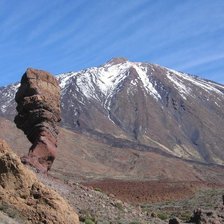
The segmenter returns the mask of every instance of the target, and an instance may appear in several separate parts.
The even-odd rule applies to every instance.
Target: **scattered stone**
[[[192,217],[190,221],[197,224],[203,224],[201,223],[212,224],[220,224],[224,223],[224,219],[220,216],[219,209],[215,210],[204,210],[199,208],[195,210]]]
[[[1,212],[0,213],[0,223],[3,224],[21,224],[21,223],[17,221],[12,218]]]
[[[158,215],[154,212],[153,211],[150,215],[151,217],[156,218],[157,216]],[[148,213],[147,215],[149,215]]]
[[[178,218],[174,217],[175,218],[171,218],[169,221],[169,224],[181,224],[181,222]]]
[[[15,99],[17,103],[17,114],[14,120],[16,124],[19,129],[23,130],[29,141],[33,144],[29,150],[29,155],[21,158],[21,161],[34,167],[39,171],[46,173],[51,167],[56,155],[57,143],[57,136],[59,132],[57,127],[57,123],[61,120],[60,113],[60,89],[57,80],[50,73],[43,71],[29,68],[22,77],[20,86],[16,94]]]

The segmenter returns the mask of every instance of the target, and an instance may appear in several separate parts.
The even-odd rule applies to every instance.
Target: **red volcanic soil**
[[[123,201],[136,204],[137,203],[156,202],[170,200],[178,200],[187,198],[193,195],[199,188],[208,187],[218,187],[218,185],[201,182],[177,182],[155,181],[131,181],[113,180],[108,180],[93,181],[82,183],[83,185],[91,187],[95,189],[99,189],[108,194],[112,194],[117,198]]]

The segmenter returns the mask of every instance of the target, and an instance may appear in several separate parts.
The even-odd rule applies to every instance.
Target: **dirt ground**
[[[157,202],[173,200],[180,200],[188,198],[192,196],[198,189],[209,188],[215,188],[224,187],[224,185],[220,185],[211,183],[201,182],[186,182],[152,181],[129,181],[115,180],[110,179],[106,180],[92,181],[81,183],[86,186],[93,187],[93,189],[97,189],[103,191],[109,195],[111,194],[123,201],[134,204],[141,204],[147,202]]]

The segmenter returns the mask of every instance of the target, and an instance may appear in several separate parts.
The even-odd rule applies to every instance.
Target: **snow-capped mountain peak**
[[[131,142],[140,144],[144,147],[152,146],[173,155],[185,158],[192,158],[203,161],[210,162],[224,163],[224,156],[222,152],[224,143],[223,139],[224,133],[224,86],[220,84],[216,83],[153,64],[137,62],[131,62],[122,58],[115,58],[101,66],[89,68],[78,72],[72,72],[61,74],[57,76],[61,89],[62,126],[72,130],[81,131],[91,134],[96,134],[98,138],[108,141],[112,145],[126,144],[126,147]],[[0,88],[0,115],[13,120],[15,115],[15,105],[14,98],[19,84]],[[119,141],[115,141],[118,137]]]
[[[69,86],[74,85],[77,90],[85,97],[90,100],[93,99],[99,101],[109,109],[108,105],[111,104],[110,100],[117,94],[125,83],[125,80],[132,80],[128,83],[129,87],[129,93],[135,90],[135,87],[139,86],[143,89],[144,93],[153,99],[162,103],[164,95],[168,94],[168,89],[172,87],[178,91],[183,100],[187,100],[188,97],[197,97],[205,92],[209,95],[215,94],[217,99],[216,101],[220,101],[224,96],[224,86],[220,84],[205,80],[167,68],[152,64],[137,62],[131,62],[124,58],[114,58],[102,66],[85,69],[78,72],[70,72],[61,74],[57,76],[62,92],[61,91],[62,96],[66,94]],[[19,83],[8,86],[0,90],[4,101],[0,109],[2,113],[6,112],[6,107],[11,104],[11,103],[19,86]],[[163,78],[168,78],[168,82],[164,83]],[[197,88],[197,93],[195,93],[195,88]],[[135,73],[133,76],[133,70],[134,69]],[[218,104],[221,102],[215,102]]]
[[[59,75],[58,78],[63,95],[64,94],[67,86],[72,82],[76,82],[78,88],[83,94],[83,95],[89,99],[99,100],[103,95],[104,102],[113,97],[119,90],[124,82],[131,74],[131,68],[136,71],[135,78],[132,78],[130,84],[130,88],[136,86],[141,85],[147,95],[151,96],[154,100],[159,101],[163,100],[161,90],[166,90],[166,86],[161,82],[161,79],[168,78],[171,84],[180,94],[183,100],[187,100],[187,97],[194,97],[193,89],[198,88],[198,91],[214,92],[216,94],[223,96],[224,91],[224,87],[221,85],[189,75],[185,73],[178,72],[174,70],[159,66],[145,63],[131,62],[123,58],[116,58],[99,67],[94,67],[77,72],[72,72]]]
[[[100,93],[107,99],[112,96],[112,94],[116,92],[118,87],[130,74],[130,68],[134,68],[138,76],[132,81],[132,85],[136,85],[136,81],[140,81],[146,92],[153,96],[157,100],[161,98],[161,97],[157,91],[154,87],[155,83],[150,82],[148,75],[148,70],[147,66],[143,66],[142,63],[137,63],[131,62],[124,60],[119,61],[113,62],[115,61],[110,61],[103,66],[99,67],[95,67],[80,71],[81,72],[73,72],[59,75],[58,79],[60,83],[60,87],[63,89],[72,81],[72,77],[76,79],[77,85],[87,98],[93,98],[97,99],[96,94],[96,89],[100,91]]]

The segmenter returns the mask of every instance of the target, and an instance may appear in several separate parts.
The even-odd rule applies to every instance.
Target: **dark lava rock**
[[[209,210],[209,211],[201,209],[196,209],[193,214],[193,216],[190,221],[197,224],[201,224],[205,223],[210,224],[220,224],[224,223],[224,219],[221,214],[223,214],[223,212],[222,208],[220,208],[216,210]]]
[[[175,218],[171,218],[169,221],[169,224],[181,224],[181,222],[178,218],[174,217]]]

